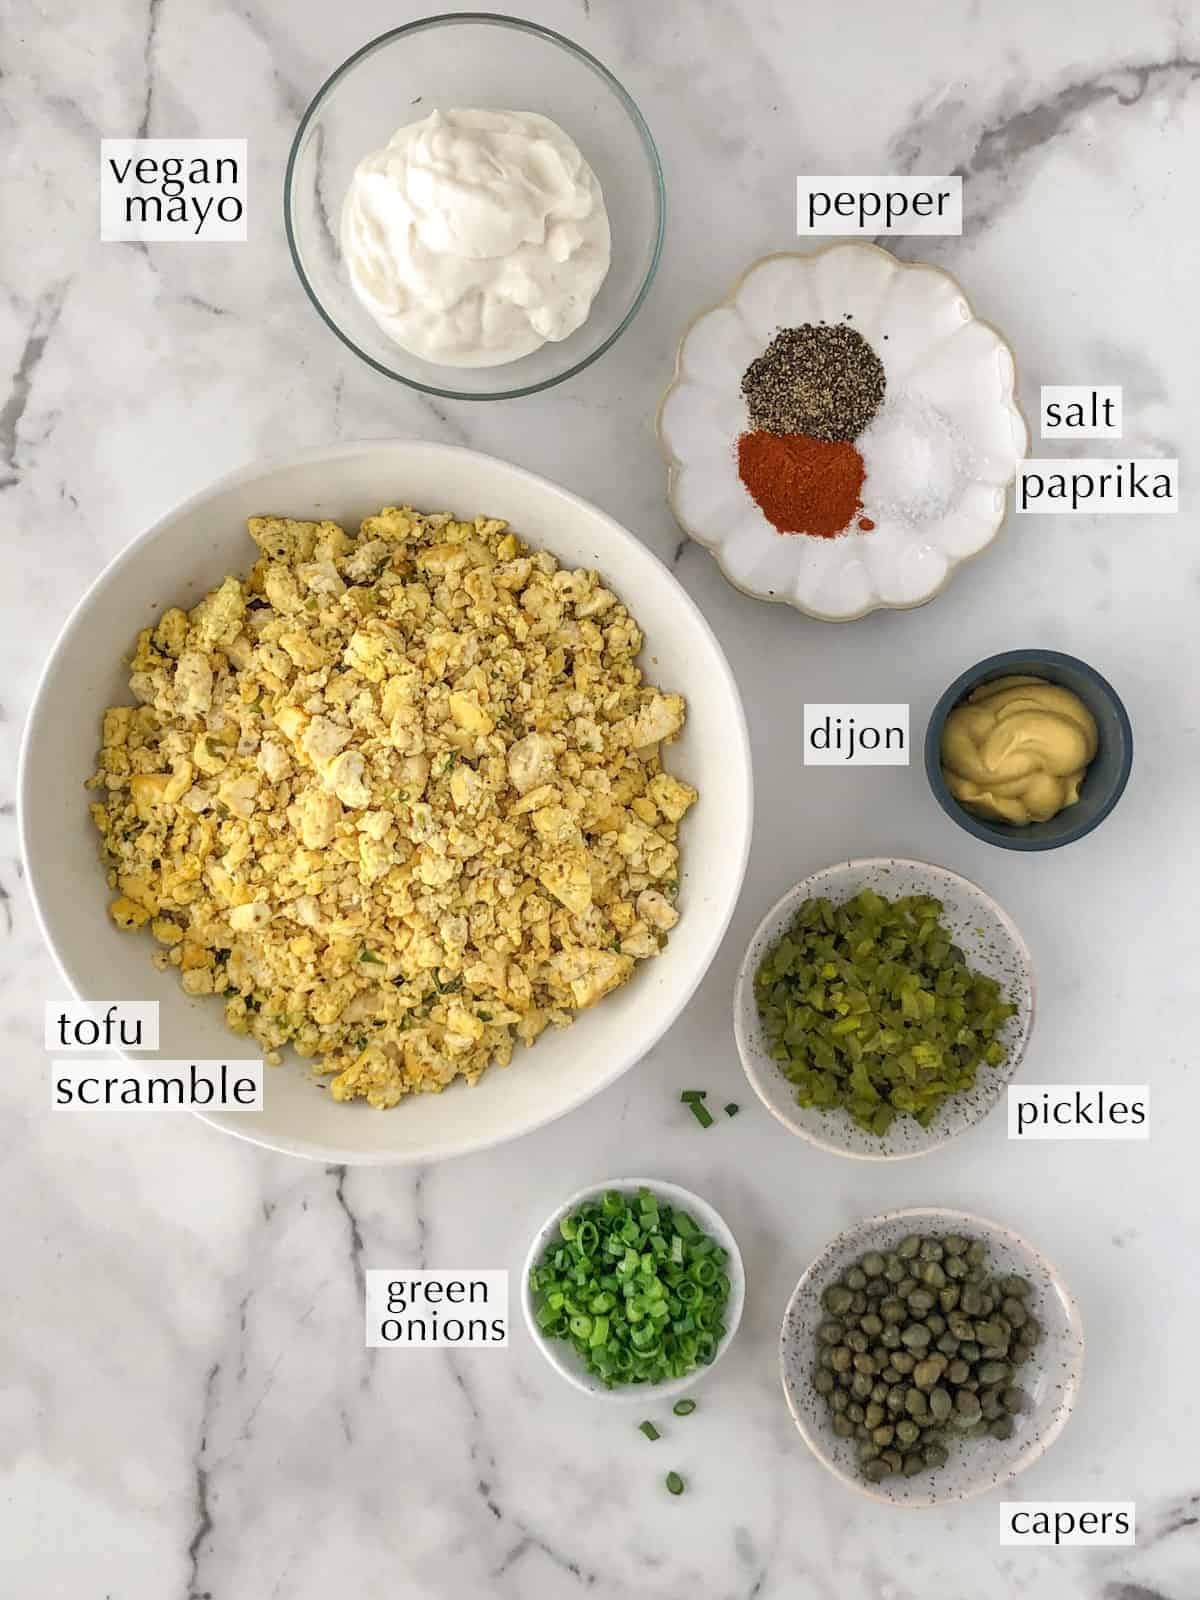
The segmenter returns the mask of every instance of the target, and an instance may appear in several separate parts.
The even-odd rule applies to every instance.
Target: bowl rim
[[[778,1356],[781,1385],[788,1410],[798,1431],[819,1463],[843,1483],[879,1503],[902,1509],[923,1509],[975,1499],[1011,1481],[1046,1452],[1062,1433],[1073,1411],[1082,1382],[1085,1357],[1085,1336],[1078,1304],[1063,1275],[1047,1256],[1014,1228],[970,1212],[940,1206],[912,1206],[878,1213],[848,1226],[827,1242],[804,1270],[789,1297],[780,1326]],[[982,1232],[991,1239],[999,1238],[1031,1257],[1061,1300],[1074,1350],[1048,1427],[1028,1442],[1001,1475],[962,1491],[900,1500],[881,1492],[879,1487],[854,1476],[829,1455],[824,1443],[797,1410],[788,1388],[785,1344],[788,1321],[803,1290],[848,1243],[851,1236],[909,1219],[923,1218],[939,1226],[950,1224]]]
[[[970,310],[971,320],[991,332],[1008,352],[1013,368],[1013,385],[1006,403],[1023,428],[1024,441],[1019,460],[1028,457],[1032,430],[1018,399],[1020,374],[1012,344],[994,323],[978,315],[955,273],[929,262],[906,262],[885,248],[865,239],[841,236],[811,250],[775,251],[757,258],[744,268],[719,301],[702,307],[689,320],[679,336],[673,370],[655,411],[655,433],[667,470],[667,499],[676,521],[684,533],[712,555],[725,579],[734,588],[749,598],[790,606],[800,614],[825,623],[855,622],[877,611],[913,611],[929,604],[943,593],[958,569],[985,553],[995,543],[1009,516],[1009,493],[1019,467],[1004,487],[1005,502],[990,538],[977,549],[949,562],[940,585],[922,599],[910,602],[875,601],[853,613],[829,614],[805,605],[789,595],[751,589],[738,582],[727,569],[720,544],[712,545],[679,515],[675,487],[682,465],[665,439],[662,424],[666,404],[683,377],[683,349],[694,328],[707,315],[734,306],[747,278],[760,267],[776,260],[812,260],[838,249],[853,248],[883,256],[899,269],[937,274],[948,281]]]
[[[1131,722],[1121,697],[1103,674],[1080,658],[1064,652],[1036,647],[998,652],[960,673],[939,697],[929,717],[924,744],[924,768],[929,786],[942,811],[965,831],[998,848],[1030,853],[1060,848],[1084,838],[1103,822],[1121,799],[1132,771],[1134,744]],[[1043,662],[1051,674],[1055,667],[1069,666],[1083,675],[1109,704],[1120,730],[1123,749],[1118,773],[1107,798],[1095,813],[1053,839],[976,817],[952,798],[942,776],[940,755],[941,737],[949,712],[988,675],[1032,661]]]
[[[919,868],[951,881],[981,897],[1006,932],[1020,960],[1028,982],[1029,1016],[1023,1039],[1001,1087],[1010,1085],[1025,1059],[1037,1015],[1037,983],[1032,954],[1015,920],[989,893],[971,879],[947,867],[919,859],[897,856],[874,856],[840,860],[806,875],[777,899],[758,922],[742,956],[734,986],[734,1037],[743,1072],[761,1103],[787,1131],[828,1152],[849,1159],[876,1162],[914,1160],[931,1154],[990,1117],[1002,1096],[998,1096],[977,1118],[947,1132],[935,1142],[920,1149],[894,1151],[849,1149],[816,1131],[792,1121],[768,1098],[757,1071],[750,1066],[749,1040],[742,1022],[747,988],[753,985],[751,953],[762,938],[766,926],[815,879],[831,872],[889,866]]]
[[[522,1311],[529,1336],[558,1375],[580,1392],[602,1401],[647,1403],[678,1397],[714,1370],[732,1343],[741,1324],[746,1298],[745,1260],[732,1229],[712,1203],[679,1184],[663,1179],[624,1177],[586,1185],[555,1207],[534,1233],[522,1264],[521,1295]],[[580,1369],[569,1346],[560,1354],[537,1326],[533,1298],[529,1283],[530,1274],[550,1235],[562,1217],[579,1205],[610,1190],[631,1191],[648,1188],[681,1209],[694,1212],[707,1231],[718,1237],[736,1271],[729,1272],[731,1317],[711,1362],[698,1367],[683,1377],[658,1384],[631,1384],[609,1390],[594,1383]]]
[[[518,398],[543,392],[579,374],[606,353],[638,314],[655,279],[664,244],[666,219],[666,183],[661,159],[655,140],[637,103],[615,74],[587,49],[552,28],[516,16],[484,11],[466,11],[426,16],[382,32],[359,47],[325,78],[305,108],[290,145],[283,181],[283,215],[288,252],[304,293],[322,320],[340,341],[376,372],[421,393],[445,399],[480,402]],[[613,331],[592,351],[553,377],[489,392],[472,392],[421,381],[394,370],[361,348],[326,309],[304,268],[293,224],[293,186],[295,171],[306,131],[334,87],[363,59],[403,36],[417,32],[459,24],[505,27],[538,37],[567,51],[596,73],[614,91],[642,141],[653,179],[657,224],[650,261],[634,299]]]
[[[330,1148],[313,1139],[296,1139],[253,1128],[245,1118],[220,1119],[222,1114],[195,1107],[191,1114],[223,1133],[257,1146],[306,1159],[349,1165],[388,1167],[440,1161],[510,1143],[576,1110],[643,1060],[687,1007],[717,956],[739,901],[753,835],[754,797],[752,754],[744,705],[733,670],[722,646],[704,613],[661,558],[631,531],[600,507],[545,477],[493,455],[456,444],[400,436],[350,441],[250,462],[219,477],[174,506],[121,548],[92,580],[67,615],[39,671],[20,741],[16,787],[18,844],[37,927],[63,982],[76,1001],[89,999],[77,987],[53,934],[29,846],[29,819],[37,800],[30,792],[29,763],[33,729],[44,715],[43,705],[63,643],[82,625],[99,591],[172,523],[218,494],[273,472],[293,470],[401,446],[444,454],[449,462],[482,461],[557,495],[603,521],[611,532],[658,565],[673,585],[676,599],[711,645],[733,708],[744,781],[743,799],[747,821],[743,838],[733,846],[739,851],[735,890],[722,917],[714,924],[695,969],[674,1003],[654,1016],[650,1033],[632,1056],[615,1050],[612,1070],[577,1099],[522,1126],[520,1130],[498,1140],[485,1131],[427,1150],[363,1154]],[[114,1050],[118,1058],[136,1066],[139,1058]]]

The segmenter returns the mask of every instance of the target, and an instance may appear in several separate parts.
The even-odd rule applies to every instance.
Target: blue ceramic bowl
[[[932,791],[946,814],[973,835],[1002,848],[1027,851],[1054,849],[1073,842],[1091,832],[1112,811],[1124,790],[1132,767],[1133,743],[1129,718],[1119,697],[1109,682],[1086,663],[1064,653],[1036,648],[1006,652],[989,657],[960,675],[939,698],[929,721],[925,743],[925,768]],[[1085,773],[1079,800],[1048,820],[1021,827],[981,818],[965,808],[948,792],[939,757],[946,715],[981,684],[996,678],[1017,674],[1034,675],[1073,691],[1095,717],[1099,735],[1098,752]]]

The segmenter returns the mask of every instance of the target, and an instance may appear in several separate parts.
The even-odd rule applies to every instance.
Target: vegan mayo
[[[940,754],[948,791],[968,809],[984,817],[1019,825],[1047,820],[1078,800],[1084,773],[1099,747],[1096,723],[1085,705],[1072,691],[1033,676],[1005,676],[982,684],[946,717]]]
[[[553,121],[536,113],[458,109],[437,111],[398,130],[385,148],[368,155],[357,166],[342,209],[341,244],[355,293],[386,335],[413,355],[447,366],[484,367],[516,360],[550,341],[563,340],[583,323],[610,265],[610,225],[598,180],[572,139]]]

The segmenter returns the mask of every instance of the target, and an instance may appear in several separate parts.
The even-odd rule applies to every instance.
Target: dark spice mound
[[[749,405],[752,428],[778,434],[804,434],[826,442],[852,441],[870,424],[884,397],[887,382],[884,367],[869,343],[858,332],[844,324],[807,324],[780,330],[765,351],[747,367],[740,388]]]

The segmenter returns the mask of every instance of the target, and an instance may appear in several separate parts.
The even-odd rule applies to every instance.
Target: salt
[[[867,471],[862,496],[868,516],[897,517],[921,524],[940,517],[948,511],[961,491],[969,466],[969,450],[961,433],[944,413],[918,394],[889,395],[869,427],[858,437],[857,446]]]

